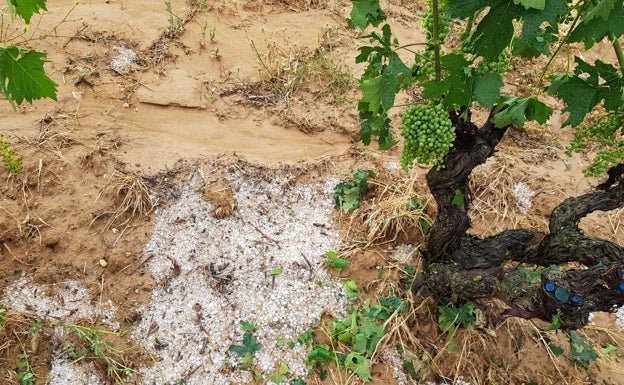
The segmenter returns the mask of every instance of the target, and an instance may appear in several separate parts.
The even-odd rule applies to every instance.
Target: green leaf
[[[331,349],[327,345],[321,344],[323,345],[315,345],[306,358],[306,363],[310,365],[322,365],[326,364],[330,362],[334,355]]]
[[[609,344],[601,349],[607,354],[612,353],[618,350],[619,348],[617,345]]]
[[[584,42],[586,47],[589,48],[596,42],[600,41],[605,37],[613,34],[617,37],[621,36],[624,32],[624,5],[623,0],[614,0],[613,7],[609,10],[609,4],[598,3],[588,14],[590,18],[584,18],[582,22],[569,34],[568,39],[570,43],[577,42]],[[609,11],[605,20],[604,16],[607,14],[607,10]],[[592,2],[587,3],[590,7]],[[598,10],[595,8],[601,6]],[[592,13],[595,10],[595,14]],[[595,16],[600,15],[600,17]]]
[[[464,203],[465,197],[461,190],[457,189],[456,188],[454,198],[452,199],[451,204],[457,206],[462,206]]]
[[[243,337],[242,345],[231,345],[228,350],[233,352],[237,354],[238,356],[243,357],[248,353],[252,355],[263,347],[250,332],[246,332]]]
[[[613,66],[597,59],[594,65],[588,64],[578,57],[575,57],[577,65],[573,75],[561,75],[553,76],[547,92],[564,100],[566,107],[563,111],[571,113],[563,125],[577,126],[582,122],[586,114],[590,112],[602,99],[607,110],[617,110],[622,102],[622,95],[624,91],[624,83]]]
[[[366,103],[367,109],[372,112],[377,112],[381,107],[384,110],[389,110],[394,104],[395,96],[399,89],[400,83],[399,79],[392,73],[388,71],[384,71],[381,76],[363,79],[358,87],[358,88],[362,93],[361,102]]]
[[[282,268],[276,268],[272,270],[268,273],[271,276],[276,276],[280,275],[283,271]]]
[[[510,44],[514,34],[513,20],[515,15],[508,3],[504,3],[497,6],[493,6],[478,24],[471,38],[471,43],[473,47],[473,51],[477,56],[481,56],[488,60],[492,61]]]
[[[547,346],[549,350],[553,355],[558,356],[564,353],[564,349],[554,344],[551,343],[547,345]]]
[[[353,351],[355,352],[372,354],[380,340],[385,334],[384,328],[379,324],[369,319],[365,319],[359,331],[357,332],[352,340],[353,346]]]
[[[472,76],[472,70],[471,65],[462,54],[454,53],[442,55],[440,59],[441,64],[445,71],[445,77],[440,81],[428,81],[423,84],[423,97],[429,99],[436,99],[444,97],[443,101],[445,106],[450,109],[459,106],[470,106],[473,98],[473,89],[474,79]]]
[[[307,331],[298,335],[297,340],[297,341],[303,345],[307,345],[307,344],[312,342],[313,340],[313,331],[312,329],[308,329]]]
[[[357,352],[351,352],[345,357],[344,364],[346,368],[356,374],[363,382],[367,382],[371,380],[370,359],[366,358],[361,354]]]
[[[460,307],[452,306],[454,305],[446,306],[438,306],[438,310],[439,314],[438,319],[438,323],[442,331],[453,333],[455,326],[463,325],[462,326],[467,329],[472,329],[472,326],[476,319],[474,312],[475,303],[468,302]]]
[[[245,332],[249,332],[253,331],[257,329],[257,326],[245,320],[240,320],[239,324],[240,323],[242,327]]]
[[[586,23],[594,19],[594,18],[598,18],[602,19],[602,22],[606,22],[609,18],[610,13],[615,7],[616,0],[599,0],[599,1],[591,3],[595,4],[583,18],[583,22]]]
[[[351,0],[353,7],[350,14],[350,18],[347,19],[349,28],[357,28],[364,29],[369,25],[376,26],[387,18],[386,14],[380,7],[379,0]]]
[[[450,17],[455,18],[466,18],[474,16],[476,12],[482,11],[485,7],[490,6],[492,2],[489,0],[474,0],[470,1],[462,0],[447,0],[448,6],[448,12]]]
[[[8,3],[10,11],[12,15],[16,14],[24,20],[26,24],[30,24],[30,21],[33,14],[48,10],[46,9],[46,0],[9,0]]]
[[[56,96],[57,84],[46,75],[43,67],[46,54],[32,50],[27,50],[14,46],[0,48],[0,91],[3,92],[9,101],[18,105],[22,104],[24,100],[32,103],[33,100],[44,98],[50,98],[56,101]]]
[[[474,94],[475,100],[483,106],[487,108],[493,107],[496,102],[500,97],[500,90],[504,84],[500,73],[487,73],[475,78],[474,87]]]
[[[344,286],[347,293],[347,297],[350,298],[356,298],[360,296],[360,294],[358,290],[357,283],[353,280],[349,280],[344,283]]]
[[[574,361],[586,367],[590,362],[597,360],[598,354],[593,350],[592,346],[587,343],[583,337],[579,335],[574,331],[570,331],[570,335],[571,357]]]
[[[241,362],[240,367],[243,370],[248,370],[253,364],[253,354],[249,352],[244,352],[242,358]]]
[[[270,381],[276,384],[280,384],[284,381],[286,377],[282,374],[280,373],[276,373],[272,375],[269,378]]]
[[[340,272],[348,265],[350,264],[350,261],[345,259],[339,258],[339,257],[338,253],[331,251],[327,251],[326,255],[329,259],[325,260],[325,264],[336,269]]]
[[[394,295],[389,297],[381,297],[378,299],[381,306],[390,314],[398,310],[401,314],[407,312],[408,308],[408,303],[395,295]]]
[[[403,365],[403,367],[412,380],[416,381],[420,380],[420,376],[418,375],[418,371],[415,366],[413,362],[414,361],[405,361]]]
[[[395,51],[390,53],[387,67],[384,69],[383,73],[388,76],[393,76],[397,78],[399,82],[399,87],[395,91],[395,93],[399,91],[399,89],[405,89],[411,85],[413,80],[412,76],[412,72],[410,68],[406,66],[402,60]]]
[[[525,98],[521,99],[514,97],[506,97],[503,103],[504,108],[494,116],[495,127],[503,127],[511,125],[515,125],[517,127],[522,127],[526,120],[535,120],[541,124],[545,123],[552,113],[552,109],[537,99],[535,98]]]
[[[522,17],[523,22],[521,36],[514,40],[513,53],[528,57],[534,57],[540,54],[549,55],[550,52],[549,43],[557,40],[557,35],[558,23],[561,16],[568,14],[568,6],[566,0],[547,0],[542,12],[534,9],[523,12]]]
[[[523,6],[527,9],[534,8],[534,9],[543,10],[545,7],[546,0],[513,0],[514,4],[519,4]]]

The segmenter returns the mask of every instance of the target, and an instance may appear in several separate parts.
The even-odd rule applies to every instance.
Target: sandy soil
[[[398,149],[383,153],[359,144],[355,84],[348,75],[362,70],[353,64],[360,40],[343,25],[350,8],[349,1],[317,0],[187,2],[171,0],[169,13],[164,2],[85,1],[73,8],[73,2],[48,0],[49,12],[32,22],[23,44],[48,52],[47,72],[59,84],[58,101],[41,101],[12,110],[8,102],[0,103],[0,133],[10,136],[25,165],[23,174],[10,176],[1,168],[0,233],[0,304],[9,309],[4,331],[0,331],[0,382],[15,385],[21,354],[27,353],[38,384],[100,384],[117,382],[104,361],[70,351],[85,346],[64,324],[97,327],[122,352],[119,363],[133,369],[122,381],[139,384],[236,384],[254,381],[252,372],[237,369],[238,358],[227,350],[244,338],[240,320],[251,322],[263,347],[254,360],[262,384],[285,363],[290,371],[286,384],[303,378],[309,383],[358,383],[357,378],[335,371],[324,382],[305,367],[306,346],[299,344],[289,349],[283,345],[330,317],[342,317],[351,303],[341,282],[352,278],[371,299],[397,288],[406,265],[417,265],[418,235],[409,227],[395,242],[364,248],[361,240],[368,235],[365,218],[379,206],[384,184],[408,180],[426,197],[421,167],[408,174],[397,169]],[[373,362],[373,384],[420,383],[408,377],[402,365],[407,358],[422,365],[422,383],[522,383],[617,384],[622,383],[621,348],[583,369],[564,356],[552,356],[544,346],[550,343],[570,349],[562,333],[541,333],[544,323],[498,317],[499,303],[482,303],[487,322],[478,331],[462,331],[456,336],[459,350],[448,349],[430,304],[416,304],[408,328],[418,341],[410,356],[391,347],[378,354]],[[474,234],[485,235],[520,226],[545,229],[550,210],[565,197],[589,190],[597,181],[581,177],[587,156],[564,157],[562,147],[571,134],[560,129],[561,117],[555,116],[548,125],[510,133],[493,159],[475,171]],[[359,168],[373,168],[380,175],[362,208],[350,217],[333,210],[332,187]],[[389,16],[400,41],[418,41],[422,35],[412,22],[419,9],[418,1],[388,1]],[[588,232],[623,243],[622,210],[589,217],[582,224]],[[613,315],[597,314],[595,324],[583,333],[598,346],[624,346]],[[352,264],[340,274],[326,270],[324,253],[344,249]],[[516,70],[516,87],[531,76],[531,69]],[[49,321],[36,330],[36,320]],[[16,23],[8,31],[22,31]]]

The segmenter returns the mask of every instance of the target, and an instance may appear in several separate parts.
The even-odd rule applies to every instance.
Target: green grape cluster
[[[425,42],[425,49],[416,55],[415,60],[414,71],[419,80],[424,81],[430,79],[435,72],[434,60],[435,56],[433,45],[437,43],[442,44],[445,40],[449,30],[451,19],[445,16],[447,7],[445,1],[440,1],[438,24],[438,32],[439,42],[435,42],[433,36],[433,9],[430,1],[428,2],[426,12],[423,16],[422,25],[425,30],[426,35]]]
[[[435,70],[435,55],[433,49],[427,48],[415,57],[415,74],[419,79],[424,80],[428,79],[434,74]]]
[[[445,16],[446,12],[446,2],[440,2],[440,5],[438,21],[438,33],[440,42],[444,42],[448,33],[451,19]],[[425,30],[426,34],[426,42],[432,42],[433,38],[433,10],[431,4],[428,4],[426,13],[423,16],[422,25]]]
[[[400,161],[402,169],[406,170],[410,169],[413,165],[414,160],[420,163],[430,164],[439,169],[443,168],[443,159],[453,144],[455,137],[454,133],[455,129],[449,118],[448,113],[441,104],[431,104],[415,104],[409,107],[404,113],[402,118],[401,133],[404,138],[404,145]]]
[[[609,167],[620,162],[624,157],[624,139],[619,139],[624,132],[624,108],[620,108],[619,110],[609,111],[604,114],[588,120],[575,128],[573,140],[570,143],[566,150],[566,155],[571,156],[573,152],[578,152],[591,145],[597,145],[600,149],[595,156],[590,165],[584,170],[584,174],[590,176],[598,176],[605,172]]]
[[[499,54],[495,60],[491,61],[481,60],[478,64],[475,71],[477,74],[482,75],[488,73],[498,73],[503,74],[507,72],[511,71],[512,67],[509,53],[506,49]]]

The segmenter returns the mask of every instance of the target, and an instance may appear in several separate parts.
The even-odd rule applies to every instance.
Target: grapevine
[[[441,104],[415,104],[409,107],[404,113],[402,118],[401,133],[404,138],[404,145],[400,161],[402,169],[407,170],[412,167],[414,160],[420,163],[424,163],[431,164],[439,169],[443,168],[443,158],[452,146],[455,138],[454,133],[455,129],[446,111]]]

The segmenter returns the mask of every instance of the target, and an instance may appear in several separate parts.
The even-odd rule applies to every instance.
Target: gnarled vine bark
[[[538,317],[550,321],[559,313],[561,328],[576,329],[585,326],[592,311],[611,311],[624,304],[624,247],[607,240],[585,236],[579,226],[580,220],[596,210],[606,211],[624,206],[624,164],[610,170],[608,180],[595,191],[564,200],[551,213],[548,233],[524,229],[508,230],[487,238],[478,238],[467,233],[470,225],[468,214],[471,198],[468,180],[473,169],[487,160],[509,127],[495,128],[493,112],[481,129],[452,113],[451,117],[457,130],[457,139],[453,148],[444,158],[445,168],[439,170],[432,168],[427,175],[428,185],[438,205],[437,217],[427,236],[423,272],[413,281],[412,290],[419,292],[425,288],[442,303],[460,302],[481,298],[501,298],[511,307],[506,313],[513,316]],[[521,265],[528,264],[546,268],[551,265],[562,265],[573,262],[583,266],[567,269],[544,269],[541,275],[541,282],[533,283],[526,281]]]

